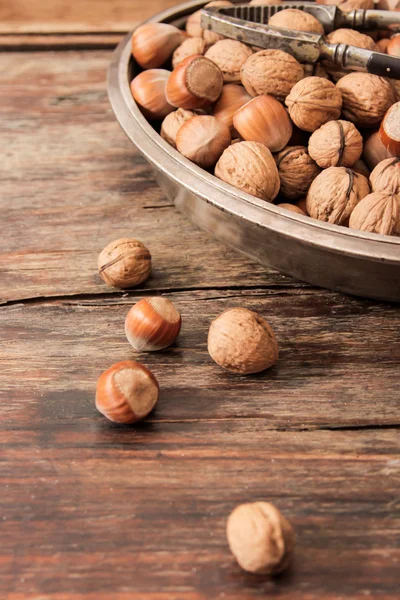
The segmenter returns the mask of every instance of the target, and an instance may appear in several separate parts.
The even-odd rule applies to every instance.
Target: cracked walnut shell
[[[247,142],[239,142],[230,146],[224,151],[215,168],[215,176],[242,191],[250,194],[268,202],[272,202],[279,192],[280,182],[276,165],[273,157],[270,151],[264,144],[249,141]]]
[[[309,132],[313,132],[328,121],[338,119],[340,115],[342,106],[342,94],[333,83],[326,79],[321,77],[306,77],[295,84],[285,101],[288,108],[291,119],[299,128]]]
[[[275,574],[280,573],[288,567],[292,558],[295,545],[295,534],[290,523],[273,504],[265,502],[255,502],[239,505],[230,515],[227,522],[227,537],[230,549],[240,566],[245,570],[252,573]]]
[[[363,148],[363,138],[352,122],[341,120],[330,121],[322,126],[311,135],[308,146],[308,151],[310,155],[320,167],[325,168],[336,166],[341,166],[350,167],[360,158]]]
[[[304,77],[304,68],[296,59],[284,51],[270,49],[257,52],[248,58],[242,67],[241,72],[241,80],[248,93],[252,96],[256,96],[264,94],[271,95],[283,101],[291,90],[294,85]]]
[[[370,193],[368,180],[363,176],[357,173],[354,173],[351,169],[342,167],[330,167],[319,174],[310,186],[307,196],[306,207],[310,216],[319,220],[340,225],[347,225],[351,214],[358,202]]]
[[[384,78],[367,73],[354,72],[346,75],[337,82],[337,89],[341,91],[343,99],[343,116],[355,124],[362,127],[369,127],[378,124],[383,118],[389,107],[396,102],[396,94],[391,82]]]
[[[371,173],[370,178],[371,187],[374,192],[377,191],[388,193],[400,196],[400,157],[395,157],[393,158],[389,158],[378,163]]]
[[[400,235],[400,197],[380,191],[374,192],[366,196],[356,207],[350,217],[349,228],[386,235]]]
[[[307,152],[306,146],[288,146],[275,157],[281,184],[281,191],[286,198],[293,200],[298,199],[306,194],[312,182],[321,170]]]
[[[224,39],[211,46],[205,55],[208,59],[212,60],[222,71],[225,83],[240,83],[240,72],[243,65],[253,53],[252,49],[248,46],[238,41],[230,39]]]

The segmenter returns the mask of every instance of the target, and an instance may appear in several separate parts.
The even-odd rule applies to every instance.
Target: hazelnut
[[[342,106],[342,97],[341,93],[332,82],[324,78],[318,77],[307,77],[296,83],[287,97],[284,103],[288,106],[290,116],[293,121],[299,128],[309,132],[313,132],[327,122],[339,118]]]
[[[333,44],[345,44],[373,51],[377,51],[377,47],[374,41],[370,36],[353,29],[342,28],[333,31],[326,36],[326,41]],[[330,61],[324,61],[323,65],[327,72],[333,77],[334,81],[337,81],[351,71],[339,67]]]
[[[269,19],[268,24],[270,26],[292,30],[302,31],[316,33],[322,35],[324,34],[324,29],[321,23],[313,16],[301,10],[289,8],[276,13]]]
[[[357,160],[352,167],[353,171],[362,175],[368,179],[369,179],[370,175],[370,171],[365,163],[362,159]]]
[[[281,572],[289,566],[293,555],[295,544],[295,533],[290,523],[273,504],[265,502],[255,502],[240,505],[233,510],[227,521],[227,537],[229,546],[232,553],[241,567],[247,572],[273,575]]]
[[[179,334],[181,326],[181,318],[180,314],[171,301],[163,297],[153,297],[143,299],[135,304],[128,313],[125,323],[125,332],[129,342],[136,351],[156,351],[161,350],[171,345],[176,339]]]
[[[387,53],[387,47],[389,43],[389,39],[387,38],[382,38],[376,42],[377,50],[378,51],[382,53]]]
[[[159,387],[157,381],[151,371],[144,366],[134,361],[122,361],[112,366],[102,373],[98,381],[95,401],[97,410],[110,420],[119,423],[134,423],[146,417],[153,409],[157,402],[159,394]]]
[[[231,136],[230,129],[221,121],[210,115],[202,115],[193,117],[184,123],[179,130],[176,137],[176,144],[177,150],[187,158],[203,168],[209,168],[214,166],[224,151],[231,144]]]
[[[278,344],[274,332],[266,320],[256,313],[244,308],[237,307],[225,311],[213,321],[210,327],[208,337],[208,350],[211,357],[218,365],[232,372],[239,374],[246,374],[257,373],[270,367],[278,361]]]
[[[208,49],[205,56],[217,64],[222,71],[225,83],[240,83],[240,71],[242,66],[253,53],[252,49],[248,46],[238,41],[230,39],[225,39],[217,42]]]
[[[367,73],[354,72],[346,75],[337,82],[337,89],[341,91],[343,98],[343,116],[357,125],[363,127],[369,127],[374,125],[380,123],[389,107],[396,102],[396,95],[394,89],[389,81],[381,77]]]
[[[386,113],[381,123],[379,133],[384,146],[391,153],[396,156],[400,156],[400,102],[397,102],[391,106]]]
[[[98,256],[98,267],[101,278],[109,285],[124,289],[132,287],[140,284],[147,280],[151,273],[151,255],[149,251],[141,242],[134,239],[122,238],[114,241],[107,245]]]
[[[242,191],[253,195],[264,200],[271,202],[277,195],[279,191],[280,183],[277,169],[272,154],[265,145],[255,142],[240,142],[228,147],[224,152],[218,162],[215,169],[215,176],[232,185]]]
[[[380,191],[376,191],[366,196],[355,208],[350,217],[349,228],[385,235],[400,235],[400,197]]]
[[[325,168],[336,166],[341,166],[350,167],[360,158],[363,148],[363,138],[352,122],[341,120],[331,121],[323,125],[312,134],[309,140],[308,151],[310,155],[320,167]]]
[[[174,70],[182,61],[190,56],[197,55],[204,55],[207,48],[207,45],[203,38],[199,37],[193,37],[185,39],[178,47],[173,54],[172,59],[172,65]]]
[[[398,57],[400,57],[400,34],[397,34],[392,37],[389,41],[386,52],[390,55]]]
[[[237,110],[252,99],[247,92],[242,86],[234,84],[225,84],[219,98],[213,109],[213,116],[226,124],[229,128],[233,128],[233,117]]]
[[[150,69],[142,72],[134,78],[130,85],[132,96],[141,109],[145,117],[149,119],[162,119],[175,109],[166,99],[166,86],[170,76],[171,72],[163,69]]]
[[[377,164],[383,160],[387,159],[392,157],[392,155],[384,146],[380,136],[379,132],[375,132],[369,136],[364,145],[363,154],[363,158],[368,166],[371,170],[375,168]]]
[[[321,170],[307,152],[307,149],[303,146],[286,146],[275,158],[281,183],[281,191],[284,196],[292,200],[299,198],[306,194],[312,182]]]
[[[354,173],[351,169],[342,167],[330,167],[319,174],[310,186],[307,196],[307,211],[311,217],[323,221],[340,225],[347,225],[350,215],[360,200],[369,194],[370,190],[368,180],[358,173]]]
[[[202,56],[198,56],[194,55],[186,58],[174,69],[169,78],[166,88],[166,97],[169,103],[173,106],[186,109],[192,109],[203,108],[212,104],[218,99],[221,93],[223,85],[223,74],[217,65],[210,60]]]
[[[267,50],[262,50],[250,56],[242,66],[240,75],[243,85],[251,96],[257,96],[263,94],[268,94],[274,96],[280,100],[284,100],[291,90],[294,85],[304,77],[304,70],[302,65],[293,57],[284,51],[271,49]]]
[[[203,37],[207,44],[211,45],[224,38],[220,35],[212,31],[202,29],[201,24],[201,10],[199,10],[189,16],[186,22],[186,30],[187,34],[191,37]],[[218,0],[207,3],[204,8],[215,6],[215,7],[232,6],[232,2],[225,0]]]
[[[276,152],[282,149],[288,142],[292,135],[292,124],[286,110],[281,103],[272,96],[264,95],[254,98],[242,107],[234,114],[233,123],[235,129],[244,140],[263,143],[272,152]]]
[[[166,117],[162,123],[160,134],[162,138],[168,142],[171,145],[176,148],[176,137],[179,130],[182,125],[196,114],[194,112],[179,108],[175,111],[171,113]]]
[[[277,204],[277,207],[285,209],[291,212],[293,212],[301,215],[306,216],[306,213],[298,206],[293,204],[287,203],[280,203],[282,204]]]
[[[370,181],[372,189],[375,192],[379,191],[400,196],[400,157],[389,158],[382,161],[374,168],[370,176]]]
[[[168,60],[173,52],[182,42],[184,38],[184,33],[173,25],[162,23],[148,23],[138,27],[134,32],[132,36],[132,53],[135,60],[142,68],[147,69],[159,68]]]

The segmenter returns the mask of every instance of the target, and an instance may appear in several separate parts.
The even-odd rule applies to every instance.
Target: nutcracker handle
[[[321,44],[321,58],[326,58],[341,68],[347,68],[352,70],[365,71],[380,76],[395,79],[400,79],[400,57],[396,57],[381,53],[343,44],[330,44],[324,41]]]

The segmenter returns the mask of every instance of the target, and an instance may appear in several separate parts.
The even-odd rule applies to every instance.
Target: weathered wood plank
[[[106,71],[111,54],[105,51],[89,52],[64,52],[10,53],[1,55],[0,116],[0,134],[5,151],[0,166],[2,216],[7,225],[3,233],[0,254],[1,300],[8,300],[51,295],[111,292],[97,276],[97,254],[108,242],[119,237],[133,236],[141,240],[151,249],[154,260],[154,276],[145,286],[151,289],[233,286],[292,285],[293,280],[267,270],[216,242],[194,227],[170,205],[156,185],[147,164],[132,146],[120,129],[110,108],[105,89]]]
[[[76,50],[97,48],[95,49],[113,49],[118,44],[122,37],[120,33],[86,33],[76,34],[72,33],[63,35],[57,34],[0,34],[0,50],[16,51],[53,50],[66,50],[71,49]]]
[[[144,0],[87,0],[83,2],[79,0],[71,0],[67,2],[63,0],[3,0],[0,4],[0,33],[30,33],[115,32],[122,32],[129,31],[138,23],[165,9],[178,3],[174,0],[153,0],[149,3]]]
[[[4,342],[0,355],[4,365],[1,377],[0,396],[10,411],[29,411],[33,420],[38,407],[51,407],[63,401],[63,411],[53,426],[64,428],[64,416],[78,414],[91,419],[95,414],[93,400],[96,381],[102,371],[116,361],[137,358],[154,371],[164,393],[152,421],[172,421],[253,417],[263,419],[265,429],[273,429],[385,425],[400,425],[399,382],[400,340],[398,335],[400,314],[397,308],[371,302],[363,302],[327,292],[316,294],[299,290],[297,294],[260,290],[227,292],[210,290],[169,295],[182,313],[183,329],[176,345],[160,353],[134,353],[124,336],[124,321],[129,308],[140,297],[130,296],[97,300],[60,301],[25,306],[21,304],[0,309],[0,320]],[[206,346],[208,328],[211,320],[226,308],[240,304],[265,315],[275,329],[280,345],[280,361],[274,368],[258,376],[239,377],[224,372],[211,361]],[[6,402],[11,393],[14,402]],[[78,420],[73,427],[81,429]],[[27,363],[29,368],[20,370]]]

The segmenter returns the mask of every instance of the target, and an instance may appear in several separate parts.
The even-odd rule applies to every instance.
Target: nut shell
[[[281,183],[281,191],[286,198],[293,200],[300,198],[306,194],[312,182],[320,172],[319,167],[309,155],[305,146],[286,146],[275,158]]]
[[[281,208],[285,209],[291,212],[305,216],[306,216],[306,213],[298,206],[293,204],[287,203],[280,203],[282,204],[277,204],[278,207]]]
[[[181,326],[181,316],[171,301],[166,298],[160,296],[143,299],[135,304],[128,313],[125,323],[125,333],[129,342],[136,351],[156,351],[164,349],[173,343],[179,334]]]
[[[370,178],[371,187],[374,192],[380,191],[389,194],[400,195],[400,157],[396,157],[383,160],[375,167],[371,173]]]
[[[270,26],[287,29],[316,33],[323,35],[324,33],[324,29],[321,23],[313,16],[301,10],[295,9],[286,9],[276,13],[269,19],[268,24]]]
[[[223,74],[217,65],[206,57],[193,55],[185,59],[174,69],[169,78],[165,90],[167,101],[173,106],[186,109],[197,109],[206,107],[216,102],[222,92],[223,84]]]
[[[208,336],[208,350],[211,357],[218,365],[232,372],[239,374],[248,374],[260,372],[272,366],[277,362],[279,353],[277,340],[271,327],[266,320],[256,313],[244,308],[239,307],[226,310],[211,323]]]
[[[213,109],[213,116],[214,116],[231,128],[233,127],[233,118],[236,111],[250,101],[251,97],[242,86],[234,84],[225,84],[219,98]]]
[[[271,202],[278,195],[280,184],[279,177],[275,162],[271,153],[265,145],[255,142],[239,142],[228,147],[224,152],[218,162],[215,169],[215,176],[232,185],[242,191],[253,195],[261,199]]]
[[[166,88],[171,72],[163,69],[149,69],[138,74],[133,80],[130,85],[132,96],[139,106],[145,117],[149,119],[162,119],[175,109],[168,101],[166,97]]]
[[[363,127],[370,127],[380,123],[389,107],[396,102],[396,93],[390,82],[386,79],[372,74],[366,73],[353,72],[346,75],[337,82],[337,88],[341,91],[343,99],[343,116],[358,126]]]
[[[391,106],[386,113],[381,123],[379,133],[383,144],[387,150],[396,156],[400,156],[400,102],[397,102]]]
[[[151,254],[144,244],[137,240],[128,238],[120,238],[107,245],[100,253],[98,259],[98,267],[101,278],[109,285],[123,289],[126,289],[140,284],[147,280],[151,273]]]
[[[179,130],[176,137],[176,144],[177,150],[187,158],[203,168],[209,168],[215,165],[225,149],[231,144],[231,138],[230,128],[221,121],[210,115],[195,116],[185,122]]]
[[[248,46],[238,41],[229,39],[225,39],[217,42],[208,49],[205,56],[214,62],[222,71],[225,83],[241,83],[240,72],[243,65],[253,53],[252,49]]]
[[[275,506],[266,502],[256,502],[241,505],[235,508],[229,517],[227,523],[227,538],[230,549],[240,566],[246,571],[253,573],[259,573],[273,575],[281,572],[288,567],[292,558],[295,545],[295,534],[291,525]]]
[[[149,69],[158,68],[164,65],[174,51],[182,42],[184,38],[184,33],[173,25],[162,23],[147,23],[138,27],[134,32],[132,36],[132,52],[133,56],[140,66],[145,69]]]
[[[400,198],[396,196],[379,191],[380,192],[374,192],[366,196],[356,207],[351,215],[349,224],[350,228],[366,231],[383,235],[400,235]]]
[[[146,417],[153,409],[157,402],[159,394],[159,387],[157,381],[151,371],[144,366],[134,361],[123,361],[113,365],[102,373],[97,383],[96,396],[96,408],[111,421],[119,423],[133,423]]]
[[[307,211],[311,217],[323,221],[340,225],[347,225],[351,214],[355,207],[370,191],[368,180],[363,176],[357,173],[354,173],[351,169],[342,167],[330,167],[320,173],[312,183],[308,192],[306,205]]]
[[[165,140],[171,145],[176,148],[176,137],[179,130],[182,125],[196,114],[194,112],[179,108],[175,111],[169,114],[164,120],[162,124],[160,133],[161,137]]]
[[[185,59],[190,56],[197,55],[204,55],[208,46],[202,37],[191,37],[184,40],[174,52],[172,58],[172,64],[173,70]]]
[[[336,166],[341,166],[350,167],[360,158],[363,148],[363,138],[352,122],[341,120],[330,121],[322,126],[312,134],[309,141],[308,150],[310,155],[320,167],[325,168]]]
[[[284,100],[291,90],[294,85],[304,77],[304,70],[302,65],[293,57],[287,53],[280,50],[268,49],[270,50],[262,50],[249,57],[242,67],[240,75],[242,83],[251,96],[257,96],[263,94],[268,94],[274,96],[280,100]]]
[[[313,132],[327,122],[339,118],[342,106],[342,94],[333,83],[324,78],[318,77],[307,77],[296,83],[287,97],[284,103],[288,106],[290,116],[292,120],[299,128],[309,132]]]

